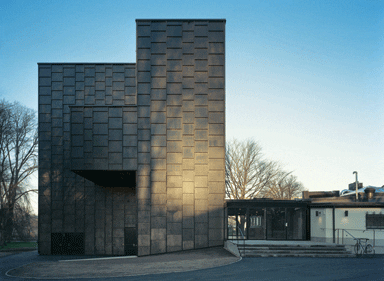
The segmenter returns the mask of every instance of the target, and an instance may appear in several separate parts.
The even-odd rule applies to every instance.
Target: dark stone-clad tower
[[[137,20],[137,63],[39,63],[39,254],[54,254],[77,253],[107,255],[145,255],[222,245],[224,237],[225,151],[225,20]]]

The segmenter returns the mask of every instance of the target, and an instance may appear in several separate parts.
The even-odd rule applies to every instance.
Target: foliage
[[[298,182],[296,177],[291,174],[293,172],[287,172],[283,171],[278,163],[264,159],[261,151],[261,147],[252,139],[241,142],[235,139],[226,143],[226,192],[227,198],[234,199],[251,199],[261,197],[279,199],[291,199],[299,194],[304,189],[302,184]]]
[[[22,237],[23,233],[23,228],[27,227],[29,223],[29,216],[31,212],[29,197],[29,192],[37,192],[37,189],[28,189],[28,182],[29,178],[37,169],[37,148],[38,140],[36,115],[34,111],[23,106],[18,103],[10,103],[0,99],[0,201],[1,215],[0,220],[0,245],[6,242],[10,241],[14,228]]]
[[[5,251],[10,249],[25,248],[37,248],[37,243],[35,242],[10,242],[5,246],[1,247],[0,245],[0,250],[1,250]]]

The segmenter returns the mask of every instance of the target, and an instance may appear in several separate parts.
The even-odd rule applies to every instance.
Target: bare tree
[[[234,139],[226,144],[226,194],[228,199],[251,199],[260,197],[278,199],[291,199],[300,194],[304,187],[291,172],[284,172],[278,163],[264,159],[261,152],[261,148],[253,139],[240,142]]]
[[[12,235],[17,236],[17,240],[26,241],[33,237],[32,236],[32,223],[33,217],[32,210],[30,204],[26,204],[25,202],[22,202],[22,204],[18,204],[21,202],[17,202],[19,203],[15,205],[15,207],[13,215],[13,231]],[[23,198],[28,200],[28,196],[23,196]]]
[[[18,225],[16,211],[24,210],[24,213],[30,209],[30,203],[28,198],[29,192],[37,192],[37,189],[28,189],[28,179],[37,169],[37,148],[38,140],[36,115],[34,111],[23,106],[18,103],[11,103],[1,100],[0,103],[0,114],[1,118],[0,125],[0,198],[1,218],[0,224],[1,232],[0,239],[0,244],[10,241],[14,227]]]
[[[226,144],[226,194],[228,199],[251,199],[257,197],[262,190],[267,187],[270,181],[277,175],[276,164],[272,162],[263,159],[261,152],[261,147],[253,140],[247,140],[244,142],[240,142],[234,139]]]
[[[289,172],[280,171],[274,179],[269,182],[267,186],[260,194],[262,196],[268,198],[278,199],[285,200],[290,200],[297,196],[301,194],[304,189],[302,183],[298,182],[296,176],[294,176]]]

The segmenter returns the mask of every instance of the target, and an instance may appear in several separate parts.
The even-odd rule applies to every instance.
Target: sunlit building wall
[[[137,20],[137,63],[39,63],[39,254],[77,253],[108,255],[125,255],[132,254],[145,255],[214,246],[223,244],[224,201],[225,107],[225,20]]]

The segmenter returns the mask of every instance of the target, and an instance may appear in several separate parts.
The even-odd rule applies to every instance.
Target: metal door
[[[126,227],[124,233],[124,239],[125,255],[137,255],[138,248],[137,245],[137,229],[132,227]]]
[[[267,239],[276,240],[305,240],[306,235],[305,218],[305,209],[301,208],[268,208],[267,213]]]
[[[286,217],[286,208],[267,208],[267,239],[274,240],[286,240],[287,238],[287,229],[286,231],[287,226]]]

